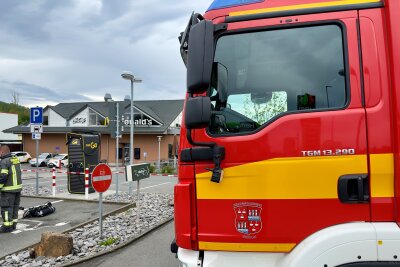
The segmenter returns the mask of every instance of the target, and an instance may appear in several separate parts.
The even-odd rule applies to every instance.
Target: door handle
[[[369,191],[369,180],[367,174],[352,174],[350,175],[344,175],[339,177],[338,184],[338,196],[341,202],[351,204],[359,204],[368,203],[370,198]]]

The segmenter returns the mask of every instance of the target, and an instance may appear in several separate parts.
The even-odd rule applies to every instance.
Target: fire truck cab
[[[335,267],[400,266],[400,1],[396,0],[215,0],[204,15],[193,14],[185,31],[180,36],[181,54],[187,68],[187,91],[181,132],[178,182],[175,188],[175,234],[178,259],[185,266]]]

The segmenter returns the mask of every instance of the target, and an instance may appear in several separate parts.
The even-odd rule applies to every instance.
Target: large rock
[[[73,240],[72,236],[65,234],[50,232],[46,232],[42,234],[42,235],[40,244],[35,247],[35,253],[36,257],[40,256],[53,257],[58,258],[56,257],[65,256],[73,252]]]

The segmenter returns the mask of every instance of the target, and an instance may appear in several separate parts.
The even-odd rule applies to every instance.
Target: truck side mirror
[[[187,89],[189,94],[201,93],[206,91],[210,87],[213,63],[214,51],[214,26],[211,20],[202,20],[191,27],[189,37],[187,60]]]
[[[211,116],[211,102],[210,97],[200,96],[198,97],[188,98],[186,102],[185,113],[185,124],[186,128],[191,129],[199,129],[207,127],[209,123]]]

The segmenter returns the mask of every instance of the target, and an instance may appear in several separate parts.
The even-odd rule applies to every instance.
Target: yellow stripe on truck
[[[232,12],[228,15],[231,16],[235,16],[250,15],[264,13],[268,13],[284,11],[300,10],[305,9],[319,8],[330,7],[341,6],[361,4],[378,3],[382,2],[379,0],[340,0],[336,1],[324,2],[305,4],[286,6],[276,7],[270,8],[266,8],[251,10]]]
[[[278,158],[236,166],[224,169],[224,176],[222,182],[218,184],[210,182],[211,172],[200,173],[196,175],[196,190],[198,199],[334,199],[338,198],[337,191],[338,180],[340,176],[348,174],[368,174],[367,160],[366,155],[348,155],[346,156],[328,156],[310,157]]]
[[[394,158],[393,154],[370,154],[370,166],[371,178],[370,176],[371,184],[371,197],[394,197]]]
[[[209,242],[205,242],[199,241],[199,250],[208,250],[231,251],[250,251],[255,252],[259,251],[266,252],[264,251],[273,252],[289,252],[295,247],[296,243],[229,243]]]

